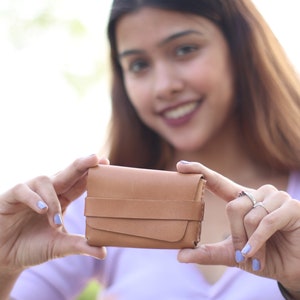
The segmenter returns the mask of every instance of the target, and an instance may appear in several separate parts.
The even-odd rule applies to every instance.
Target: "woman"
[[[297,283],[300,277],[294,269],[276,273],[265,253],[280,253],[289,247],[289,254],[295,253],[293,239],[298,231],[298,202],[291,198],[300,199],[299,182],[300,157],[299,153],[300,135],[298,128],[300,118],[300,95],[298,79],[275,38],[251,2],[247,0],[187,0],[114,0],[108,27],[112,64],[112,115],[108,156],[112,164],[148,168],[174,170],[178,160],[199,161],[239,184],[223,179],[219,187],[213,184],[215,176],[198,164],[179,163],[178,170],[182,172],[200,172],[208,177],[208,187],[213,193],[206,193],[206,210],[201,239],[202,244],[218,243],[214,246],[201,247],[192,252],[184,251],[179,253],[179,261],[200,263],[181,264],[177,262],[177,251],[109,248],[106,260],[101,261],[82,256],[72,256],[35,267],[23,272],[16,284],[11,295],[17,299],[33,299],[36,294],[43,293],[43,299],[67,299],[76,295],[89,279],[96,278],[106,287],[101,296],[106,299],[259,299],[263,290],[263,299],[282,299],[276,280],[280,281],[295,296],[300,288]],[[101,258],[105,255],[104,249],[89,248],[81,237],[68,235],[55,227],[61,225],[61,212],[65,211],[69,203],[84,192],[86,169],[100,162],[93,156],[79,161],[52,179],[39,178],[9,191],[2,198],[4,212],[18,216],[7,228],[14,228],[2,240],[20,243],[20,247],[9,247],[12,251],[4,251],[2,274],[7,274],[3,281],[7,287],[6,295],[21,271],[26,267],[62,255],[84,253]],[[68,208],[64,221],[68,232],[84,233],[83,206],[84,194]],[[266,227],[273,216],[283,213],[294,220],[282,225],[276,217],[279,234],[273,235]],[[298,258],[295,254],[289,259],[273,254],[279,267],[294,266]],[[28,245],[24,234],[17,239],[15,231],[22,233],[24,223],[29,237],[37,232],[38,240],[46,241],[37,248],[36,238]],[[18,212],[14,203],[26,203],[36,212],[48,214],[50,227],[45,219],[22,205]],[[287,230],[285,243],[279,246],[274,242]],[[227,207],[228,220],[225,213],[226,201],[220,201],[219,196],[228,201],[235,199]],[[264,203],[253,210],[249,200]],[[14,253],[19,248],[24,254]],[[282,194],[285,189],[290,195]],[[213,260],[204,254],[209,253]]]

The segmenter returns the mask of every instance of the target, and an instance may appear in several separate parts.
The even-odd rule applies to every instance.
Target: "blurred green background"
[[[74,157],[81,154],[97,152],[105,134],[105,125],[108,120],[110,111],[107,89],[107,49],[105,32],[107,18],[111,0],[92,0],[0,0],[0,43],[1,53],[0,62],[1,66],[0,75],[2,86],[0,93],[1,100],[0,107],[0,142],[10,146],[1,150],[0,161],[4,177],[0,176],[2,190],[25,178],[38,175],[42,172],[49,173],[57,171],[69,161],[70,153],[74,153]],[[91,281],[77,300],[95,300],[101,286],[95,281]],[[26,156],[26,160],[18,162],[18,173],[4,171],[12,169],[13,160],[9,158],[19,154],[21,143],[22,145],[22,155]],[[86,134],[93,127],[92,138]],[[94,138],[99,132],[97,142],[90,143]],[[72,144],[72,133],[76,144]],[[52,154],[45,160],[46,153]],[[77,125],[79,117],[82,124]],[[40,141],[35,142],[37,134]],[[58,142],[61,148],[56,150]],[[66,134],[69,138],[65,143]],[[25,135],[26,143],[22,142]],[[68,119],[66,123],[66,114]]]
[[[111,0],[0,0],[0,78],[1,82],[0,97],[0,144],[9,146],[1,148],[0,157],[0,192],[18,183],[42,174],[50,175],[65,167],[78,157],[97,153],[103,144],[110,115],[109,86],[106,31],[106,26]],[[10,169],[18,169],[18,172],[11,172]],[[21,156],[27,159],[16,159]]]
[[[95,281],[91,281],[87,286],[85,290],[83,292],[78,298],[77,300],[95,300],[97,299],[97,295],[101,288],[97,282]]]

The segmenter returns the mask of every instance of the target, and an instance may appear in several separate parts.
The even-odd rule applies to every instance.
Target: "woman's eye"
[[[129,70],[134,73],[138,73],[142,71],[148,67],[148,63],[145,61],[141,60],[137,60],[129,64]]]
[[[195,51],[198,49],[198,46],[192,45],[187,45],[179,47],[176,50],[176,55],[179,56],[183,56]]]

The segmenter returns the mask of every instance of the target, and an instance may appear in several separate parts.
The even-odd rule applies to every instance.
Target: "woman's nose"
[[[158,66],[154,75],[154,88],[155,96],[157,99],[164,100],[172,100],[179,92],[183,90],[184,86],[184,81],[182,80],[180,72],[171,66],[161,65],[163,66]]]

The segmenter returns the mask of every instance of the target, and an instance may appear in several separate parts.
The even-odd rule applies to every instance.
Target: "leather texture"
[[[203,194],[205,187],[205,180],[201,174],[183,174],[176,172],[133,168],[109,165],[99,165],[88,170],[87,195],[85,202],[86,230],[86,237],[89,244],[95,246],[110,246],[144,248],[172,249],[189,248],[194,248],[200,240],[201,228],[204,212],[204,205]]]

